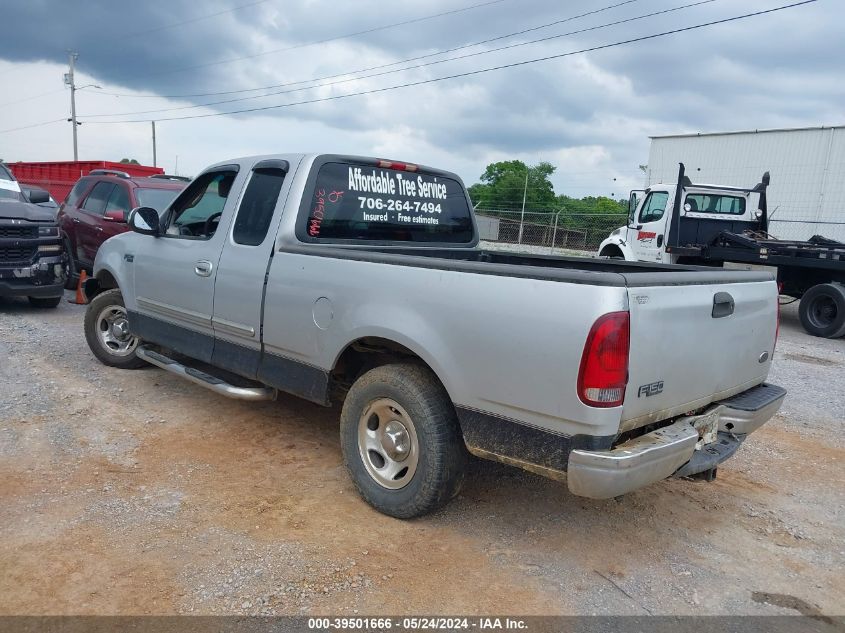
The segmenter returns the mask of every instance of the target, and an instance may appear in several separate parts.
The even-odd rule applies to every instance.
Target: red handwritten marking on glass
[[[315,237],[319,236],[322,222],[324,217],[325,203],[325,189],[320,189],[315,192],[315,205],[309,220],[308,233],[311,237]]]
[[[328,197],[330,203],[336,203],[340,201],[345,192],[346,191],[332,191]]]

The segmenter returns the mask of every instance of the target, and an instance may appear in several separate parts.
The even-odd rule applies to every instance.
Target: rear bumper
[[[719,432],[715,442],[696,449],[700,434],[691,424],[689,418],[682,418],[673,424],[644,435],[609,450],[592,451],[576,449],[569,454],[567,478],[570,491],[576,495],[599,499],[616,497],[674,475],[685,476],[696,474],[713,468],[733,454],[747,434],[757,429],[775,414],[781,405],[786,394],[785,390],[774,385],[762,384],[713,406],[722,408],[719,420]]]

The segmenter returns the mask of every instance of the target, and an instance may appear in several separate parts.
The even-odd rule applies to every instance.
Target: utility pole
[[[152,138],[153,160],[153,167],[157,167],[156,139],[156,129],[155,120],[151,121],[152,131]]]
[[[527,194],[528,176],[529,174],[527,169],[526,173],[522,206],[521,218],[518,237],[518,244],[521,244],[523,233],[524,220],[526,201]]]
[[[72,51],[68,51],[69,59],[69,71],[65,76],[65,83],[70,86],[71,108],[71,119],[73,131],[73,148],[74,162],[78,161],[78,157],[77,122],[76,115],[75,96],[76,88],[74,76],[74,69],[75,61],[78,57],[78,53]]]

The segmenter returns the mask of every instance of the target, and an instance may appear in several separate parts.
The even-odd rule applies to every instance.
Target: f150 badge
[[[641,385],[638,389],[638,398],[645,396],[646,397],[650,397],[662,393],[664,386],[664,381],[660,380],[649,384]]]

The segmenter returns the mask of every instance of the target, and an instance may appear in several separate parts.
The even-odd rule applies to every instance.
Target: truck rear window
[[[310,194],[309,210],[305,217],[305,235],[311,239],[459,243],[470,243],[474,236],[471,214],[464,188],[458,181],[438,175],[388,169],[357,164],[329,162],[319,168],[314,187]]]
[[[690,207],[688,212],[740,215],[744,215],[746,208],[745,199],[741,197],[716,194],[688,194],[686,197],[686,202]]]

